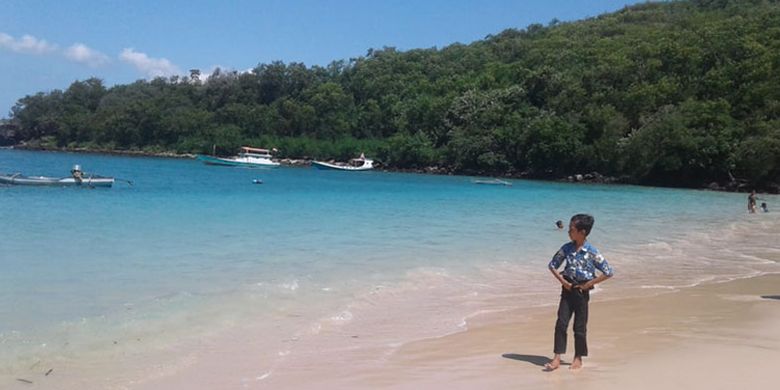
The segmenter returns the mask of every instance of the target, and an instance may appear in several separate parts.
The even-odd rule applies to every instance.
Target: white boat
[[[366,158],[362,152],[360,157],[352,159],[347,162],[336,162],[312,161],[312,166],[319,169],[332,170],[355,171],[365,171],[374,169],[373,160]]]
[[[88,175],[84,176],[79,180],[73,177],[66,177],[60,178],[40,176],[25,176],[17,173],[8,175],[4,174],[0,176],[0,184],[22,185],[35,186],[74,186],[97,187],[111,187],[116,180],[112,177],[105,177],[93,175]]]
[[[275,167],[281,164],[272,160],[271,151],[272,150],[248,147],[241,147],[241,151],[237,156],[224,158],[204,155],[198,155],[197,159],[209,165],[236,166],[251,167]]]
[[[493,178],[495,179],[485,180],[474,180],[471,182],[475,184],[486,185],[497,185],[508,186],[512,186],[512,183],[508,181],[499,179],[497,178]]]

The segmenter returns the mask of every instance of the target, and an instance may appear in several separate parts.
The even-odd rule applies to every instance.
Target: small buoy
[[[254,179],[251,181],[255,184],[263,184],[263,181],[260,179]]]

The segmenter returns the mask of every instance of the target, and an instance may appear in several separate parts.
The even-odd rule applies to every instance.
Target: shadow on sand
[[[764,295],[760,297],[764,299],[771,299],[780,300],[780,295]]]
[[[520,354],[508,353],[501,356],[508,359],[509,359],[527,362],[532,364],[543,368],[543,371],[552,371],[545,368],[545,364],[546,364],[552,360],[549,357],[537,355],[528,355]],[[571,365],[571,363],[561,362],[561,366]]]
[[[537,355],[526,355],[520,354],[509,353],[501,355],[504,358],[527,362],[538,366],[542,367],[551,360],[549,357]]]

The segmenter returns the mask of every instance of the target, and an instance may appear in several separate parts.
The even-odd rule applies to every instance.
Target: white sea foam
[[[333,316],[329,318],[333,321],[343,322],[352,320],[353,316],[351,312],[347,310],[344,311],[334,316]]]
[[[645,289],[660,289],[671,290],[675,290],[679,289],[679,287],[663,285],[641,285],[640,288]]]
[[[292,291],[294,291],[298,290],[299,286],[298,280],[293,280],[292,282],[286,283],[281,283],[279,286],[284,289]]]

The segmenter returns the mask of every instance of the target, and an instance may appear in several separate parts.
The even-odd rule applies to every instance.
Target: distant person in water
[[[754,190],[749,194],[748,199],[748,212],[751,213],[755,213],[756,211],[756,204],[758,197],[757,199],[756,191]]]
[[[768,207],[766,202],[762,202],[760,208],[761,206],[762,211],[766,213],[767,212],[769,212]]]
[[[549,372],[560,367],[562,354],[566,353],[567,345],[567,330],[570,319],[574,315],[574,339],[575,355],[570,368],[575,370],[582,367],[582,358],[588,355],[586,334],[587,330],[589,295],[590,290],[597,284],[602,282],[613,276],[613,270],[604,257],[586,240],[594,224],[594,218],[586,214],[578,214],[571,217],[568,233],[571,240],[563,245],[548,264],[548,268],[562,286],[554,335],[554,357],[549,363],[545,364],[545,369]],[[557,271],[563,264],[564,268],[562,272]],[[596,276],[596,270],[600,271],[600,275]]]
[[[83,173],[81,169],[80,165],[74,165],[71,171],[71,174],[75,181],[79,183],[83,180]]]
[[[557,220],[555,224],[558,229],[563,229],[564,227],[564,225],[562,221],[561,220]]]

